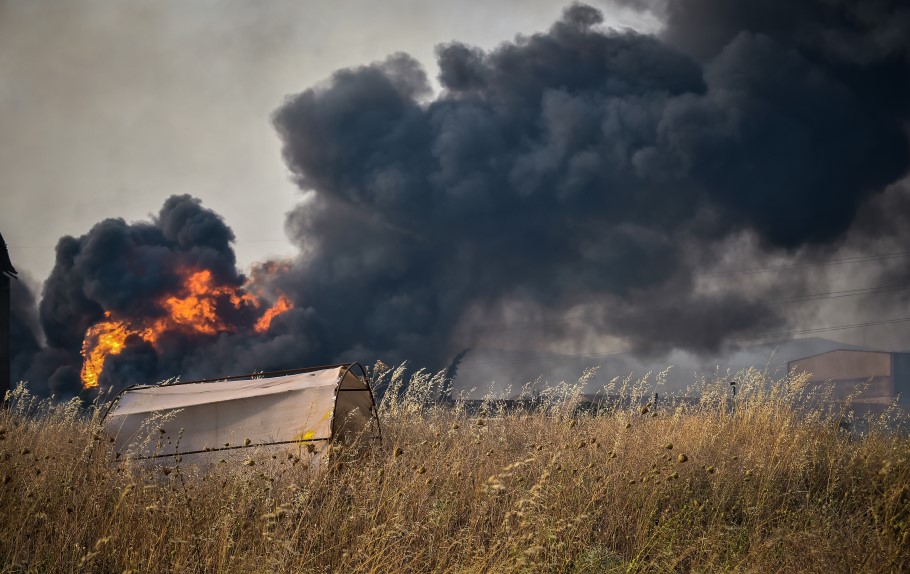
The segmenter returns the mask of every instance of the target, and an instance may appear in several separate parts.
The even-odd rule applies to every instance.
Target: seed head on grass
[[[656,549],[662,545],[687,558],[687,571],[725,571],[747,562],[757,571],[790,571],[806,547],[782,536],[772,551],[766,525],[777,520],[780,534],[789,533],[777,516],[793,514],[792,478],[808,481],[813,500],[813,548],[821,570],[908,571],[905,547],[908,529],[891,520],[887,492],[901,493],[910,476],[904,450],[891,450],[890,439],[830,442],[811,425],[782,417],[784,431],[771,437],[782,444],[780,465],[767,465],[764,433],[778,433],[776,428],[738,435],[735,448],[748,464],[732,464],[726,442],[714,440],[728,428],[722,410],[675,414],[660,408],[660,428],[645,434],[649,421],[640,420],[632,431],[621,430],[634,416],[634,407],[578,419],[584,435],[567,430],[572,418],[548,412],[486,415],[495,423],[478,430],[475,416],[443,409],[397,415],[381,411],[387,443],[369,450],[362,464],[321,467],[320,458],[293,468],[287,463],[273,474],[271,465],[257,464],[255,470],[237,469],[244,456],[211,470],[217,478],[194,482],[191,468],[174,468],[173,480],[163,480],[159,469],[127,469],[122,474],[106,460],[81,458],[77,451],[92,438],[89,426],[68,451],[67,435],[45,437],[26,426],[0,443],[0,481],[10,475],[10,485],[0,489],[8,502],[32,508],[32,517],[47,507],[48,520],[6,524],[6,535],[18,525],[28,534],[13,546],[0,544],[0,552],[17,565],[54,548],[70,548],[74,537],[82,546],[55,559],[60,570],[76,571],[80,558],[93,551],[97,536],[80,536],[79,523],[115,516],[113,540],[83,570],[123,572],[144,563],[143,571],[172,571],[201,558],[206,568],[230,571],[329,571],[345,551],[352,571],[511,571],[522,556],[529,571],[565,571],[570,563],[580,571],[610,570],[626,556],[644,556],[640,571],[671,571],[680,564]],[[847,466],[857,485],[878,481],[884,495],[871,502],[864,487],[831,490],[812,470],[832,462],[818,457],[818,451]],[[61,487],[42,492],[33,477],[33,456],[17,455],[24,444],[37,444],[54,458],[42,465],[42,476]],[[881,551],[853,558],[842,546],[847,524]],[[671,436],[700,447],[695,458],[655,440],[672,420]],[[732,545],[728,524],[746,508],[756,519],[736,525],[741,537],[756,544]],[[512,456],[530,458],[520,469],[508,464],[487,484],[489,466],[509,463]],[[120,493],[148,470],[148,478],[111,514]],[[589,529],[572,521],[587,512],[602,529]],[[743,479],[749,469],[763,480],[761,493]],[[446,430],[462,421],[471,427],[462,440],[451,440],[463,435]],[[420,542],[429,539],[446,539],[445,552]],[[289,520],[271,517],[283,503],[289,504]],[[600,503],[615,498],[623,503],[622,513]],[[119,531],[130,532],[131,548],[126,552]],[[56,512],[47,501],[59,492],[62,496]],[[536,544],[544,549],[528,557],[523,551]],[[409,445],[419,449],[405,459],[401,454]],[[605,456],[588,440],[598,436]],[[717,459],[725,472],[702,462]],[[576,450],[584,437],[591,452]],[[160,545],[162,532],[168,537],[168,548]],[[204,522],[206,533],[192,531]],[[664,528],[684,522],[687,528]],[[877,472],[890,461],[888,473]],[[195,517],[187,513],[190,499]],[[87,466],[88,473],[71,472]]]

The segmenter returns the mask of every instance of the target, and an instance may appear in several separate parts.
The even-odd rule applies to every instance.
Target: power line
[[[817,293],[782,299],[773,299],[766,301],[770,304],[836,299],[842,298],[890,292],[910,290],[910,285],[898,285],[894,286],[879,286]],[[591,322],[585,319],[574,318],[572,319],[551,319],[540,321],[528,320],[513,322],[506,324],[495,322],[475,322],[474,325],[491,327],[497,331],[503,332],[526,329],[530,326],[544,327],[548,325],[577,325]]]
[[[731,341],[750,341],[776,338],[785,340],[791,336],[795,335],[830,332],[882,325],[903,323],[910,321],[910,317],[894,319],[794,330],[771,333],[764,333],[730,338]],[[910,285],[896,286],[874,287],[818,293],[796,298],[779,300],[775,302],[793,302],[805,300],[814,300],[829,299],[910,289]],[[637,346],[613,350],[599,353],[577,354],[564,354],[560,357],[581,358],[599,358],[646,350],[653,350],[654,347]],[[475,367],[498,366],[521,363],[536,363],[543,362],[550,359],[545,357],[537,359],[515,359],[495,360],[485,363],[471,363],[463,364],[461,368],[469,369]],[[542,324],[552,323],[577,324],[584,321],[580,319],[548,321]],[[527,321],[524,326],[511,326],[503,330],[526,329]],[[667,350],[672,350],[674,346],[666,346]]]
[[[772,266],[762,268],[742,269],[737,269],[724,271],[697,273],[694,275],[700,277],[733,275],[742,274],[753,274],[772,271],[778,271],[831,266],[852,263],[857,263],[906,257],[910,256],[910,251],[906,252],[897,252],[888,254],[870,255],[831,260],[823,262]]]
[[[285,242],[293,246],[293,243],[288,239],[251,239],[247,240],[235,240],[229,243],[236,244],[259,243],[272,243]],[[56,244],[53,245],[47,244],[23,245],[19,244],[7,244],[7,247],[11,249],[52,249],[56,248]]]
[[[787,340],[792,335],[828,332],[881,325],[904,323],[910,321],[910,317],[841,325],[802,329],[730,338],[731,341],[750,341],[766,339],[774,339]],[[634,346],[597,353],[575,354],[577,353],[561,354],[555,358],[595,359],[647,350],[654,350],[656,347]],[[507,359],[476,363],[464,363],[459,367],[459,371],[482,367],[499,366],[506,366],[519,363],[536,364],[550,360],[554,357],[540,357],[528,359]],[[670,344],[656,348],[675,349]]]
[[[722,276],[745,274],[755,274],[764,272],[833,266],[842,264],[857,263],[907,257],[910,257],[910,251],[860,256],[824,261],[825,262],[771,266],[759,268],[739,269],[695,273],[694,276],[699,277]],[[248,239],[232,241],[235,244],[282,242],[293,244],[290,239]],[[54,249],[56,245],[45,244],[31,245],[8,244],[8,248],[23,249]]]
[[[731,340],[741,341],[773,338],[778,337],[785,337],[789,335],[800,334],[804,334],[844,330],[872,326],[901,323],[910,321],[910,317],[843,325],[786,331],[777,333],[757,334],[758,335],[731,338]]]
[[[778,302],[782,303],[811,300],[818,300],[831,299],[886,292],[907,290],[910,289],[910,285],[901,285],[899,286],[881,286],[829,292],[807,295],[774,301],[770,302]]]

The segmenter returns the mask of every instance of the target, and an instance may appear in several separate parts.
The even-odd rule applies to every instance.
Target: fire
[[[189,273],[185,283],[183,296],[179,297],[175,295],[169,296],[163,300],[162,305],[168,314],[160,327],[161,331],[181,329],[192,332],[210,335],[234,330],[218,314],[217,306],[220,299],[225,298],[237,309],[249,304],[257,309],[260,305],[259,300],[249,294],[241,293],[231,287],[214,285],[212,275],[208,269]]]
[[[257,321],[254,328],[257,333],[262,333],[267,332],[274,318],[292,308],[292,304],[288,298],[282,294],[273,306],[265,311],[265,312]]]
[[[100,374],[107,356],[119,354],[123,350],[127,337],[131,334],[128,326],[119,321],[111,320],[105,320],[90,327],[86,333],[82,346],[83,366],[81,372],[81,378],[85,388],[97,387]],[[110,319],[110,312],[105,312],[105,318]]]
[[[81,376],[84,388],[97,387],[107,357],[122,353],[131,335],[155,346],[164,332],[179,332],[192,335],[212,336],[221,333],[238,331],[243,327],[233,324],[224,316],[229,307],[239,311],[258,312],[262,305],[260,298],[233,286],[217,284],[210,270],[187,269],[182,271],[183,281],[179,291],[162,297],[155,303],[162,315],[152,318],[135,318],[131,321],[115,317],[109,312],[105,312],[104,320],[93,325],[86,331],[82,348],[83,365]],[[258,334],[267,332],[274,318],[292,308],[294,304],[282,293],[276,302],[261,315],[252,326],[252,330]]]

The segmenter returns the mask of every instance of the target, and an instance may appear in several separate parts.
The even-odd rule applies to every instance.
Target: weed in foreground
[[[720,396],[723,382],[705,383],[700,404],[664,409],[653,405],[642,415],[643,396],[594,412],[578,413],[579,387],[566,386],[532,402],[533,407],[511,411],[492,399],[473,414],[464,403],[441,407],[430,400],[442,376],[419,373],[405,386],[403,370],[389,370],[385,399],[380,408],[385,439],[381,447],[336,449],[328,463],[309,469],[297,459],[256,451],[199,469],[185,461],[166,467],[141,467],[128,461],[112,462],[109,440],[100,432],[97,410],[86,412],[75,403],[55,404],[32,397],[21,387],[11,395],[11,408],[0,415],[0,562],[1,572],[329,572],[624,572],[909,571],[910,562],[910,441],[874,421],[862,436],[843,432],[837,408],[809,407],[798,380],[773,381],[758,371],[739,372],[740,394],[734,415]],[[620,380],[612,393],[634,396],[642,381]]]

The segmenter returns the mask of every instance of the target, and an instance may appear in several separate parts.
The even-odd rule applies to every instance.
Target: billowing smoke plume
[[[711,267],[721,245],[738,236],[755,237],[758,253],[788,253],[834,245],[849,228],[861,203],[907,172],[908,148],[905,128],[906,82],[877,87],[871,83],[899,70],[907,78],[907,34],[877,30],[878,23],[910,32],[905,20],[882,22],[828,1],[790,10],[791,2],[773,2],[755,12],[739,2],[670,2],[669,25],[662,38],[600,29],[601,14],[593,8],[574,4],[547,33],[517,39],[488,52],[455,42],[438,47],[440,95],[432,99],[426,75],[416,61],[401,53],[374,65],[338,71],[328,84],[294,96],[276,113],[275,123],[285,142],[284,155],[302,189],[313,191],[308,202],[290,216],[289,229],[307,255],[292,274],[301,300],[329,302],[319,308],[345,325],[364,325],[357,339],[335,339],[328,346],[440,359],[472,344],[470,320],[510,321],[526,313],[556,321],[548,334],[562,337],[566,312],[583,308],[580,319],[635,344],[711,350],[734,335],[784,326],[783,314],[763,303],[766,293],[710,292],[692,271]],[[696,45],[704,32],[688,18],[690,8],[712,13],[711,46]],[[836,43],[840,37],[850,37],[862,54]],[[800,286],[782,281],[792,295]],[[798,26],[812,27],[809,40]]]
[[[10,362],[11,379],[18,381],[23,373],[28,369],[33,357],[41,350],[41,344],[39,338],[40,328],[38,321],[35,297],[25,277],[21,275],[16,279],[10,282]]]
[[[83,344],[88,329],[111,316],[122,319],[125,326],[150,325],[162,320],[168,307],[160,302],[171,294],[179,294],[189,271],[204,270],[210,274],[209,284],[218,286],[225,293],[211,297],[211,309],[228,328],[212,335],[175,325],[163,328],[154,345],[134,333],[127,338],[123,350],[107,357],[99,382],[102,388],[117,388],[136,383],[147,383],[176,376],[191,377],[228,374],[236,370],[262,370],[262,365],[275,369],[294,366],[314,348],[305,341],[306,328],[295,329],[294,336],[288,336],[285,321],[293,322],[297,310],[293,309],[276,318],[261,334],[253,328],[262,313],[250,300],[231,303],[229,294],[240,293],[248,279],[238,273],[231,244],[235,235],[219,216],[188,196],[171,196],[151,222],[127,223],[120,219],[109,219],[96,224],[84,237],[63,237],[57,245],[57,262],[45,285],[39,308],[40,325],[48,344],[25,364],[21,359],[29,349],[18,350],[19,362],[13,367],[16,378],[28,380],[39,389],[62,397],[80,394],[82,387]],[[200,311],[201,304],[190,302],[189,311]],[[205,320],[195,316],[187,316],[187,322]],[[269,292],[267,285],[253,285],[261,291]],[[26,336],[21,341],[35,347]]]
[[[910,103],[910,15],[889,2],[684,0],[671,2],[628,2],[662,13],[667,26],[657,37],[601,28],[602,14],[587,5],[572,5],[548,32],[519,38],[488,51],[454,42],[437,47],[441,92],[436,96],[420,63],[402,53],[378,63],[336,72],[328,82],[289,98],[273,116],[289,167],[306,198],[287,218],[287,231],[301,249],[298,260],[261,278],[260,286],[271,294],[286,293],[295,305],[263,333],[234,332],[201,339],[176,336],[153,347],[135,339],[105,367],[104,382],[114,386],[175,376],[208,376],[346,360],[408,361],[440,369],[468,348],[507,337],[527,343],[611,338],[639,347],[712,351],[748,333],[786,328],[794,318],[769,301],[803,293],[809,276],[780,277],[774,282],[727,286],[710,278],[720,270],[778,260],[823,260],[849,242],[872,250],[873,226],[902,233],[880,198],[904,206],[896,185],[908,168],[907,114]],[[131,316],[155,315],[149,304],[175,288],[178,269],[188,265],[210,269],[220,282],[240,288],[248,280],[236,271],[230,230],[218,216],[186,196],[170,198],[152,223],[101,222],[82,238],[62,238],[40,305],[40,322],[48,345],[22,374],[58,392],[79,390],[80,349],[86,330],[110,312]]]

